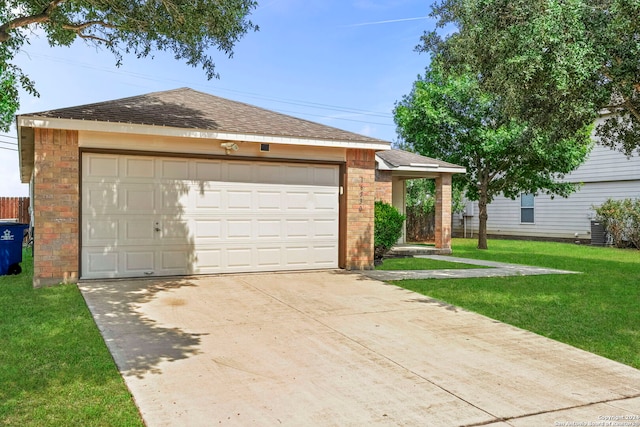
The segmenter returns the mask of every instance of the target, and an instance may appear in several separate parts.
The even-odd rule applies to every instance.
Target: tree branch
[[[50,20],[50,15],[57,6],[66,0],[54,0],[48,4],[42,13],[34,15],[16,18],[0,26],[0,43],[5,42],[11,38],[10,31],[18,28],[27,26],[32,24],[46,22]]]
[[[68,24],[62,25],[62,28],[68,30],[75,32],[80,35],[83,30],[91,26],[97,25],[106,28],[116,28],[116,26],[107,22],[101,21],[88,21],[88,22],[77,24]]]

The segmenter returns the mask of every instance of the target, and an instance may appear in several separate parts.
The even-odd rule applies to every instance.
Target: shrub
[[[601,221],[606,231],[612,239],[613,243],[616,247],[627,247],[631,245],[640,249],[640,199],[631,199],[617,200],[609,199],[604,203],[595,209],[597,219]]]
[[[375,201],[374,236],[374,255],[376,260],[380,260],[392,247],[398,240],[402,233],[402,228],[405,217],[396,208],[389,204],[381,201]]]

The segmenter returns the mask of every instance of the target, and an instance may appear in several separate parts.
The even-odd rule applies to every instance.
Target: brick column
[[[451,226],[452,194],[452,174],[446,173],[442,173],[435,181],[436,186],[435,239],[435,247],[441,249],[451,252]]]
[[[348,149],[346,157],[346,178],[345,182],[346,202],[346,269],[351,270],[372,269],[374,262],[374,240],[373,236],[374,218],[374,201],[376,192],[375,183],[375,152],[371,150]]]
[[[33,184],[34,188],[34,270],[33,283],[35,287],[76,282],[78,278],[79,222],[79,164],[78,131],[44,129],[36,128],[34,141],[35,151]]]

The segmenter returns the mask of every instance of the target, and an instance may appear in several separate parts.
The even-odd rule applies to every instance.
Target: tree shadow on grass
[[[139,309],[140,305],[152,300],[160,293],[188,286],[196,286],[191,279],[172,278],[160,279],[120,280],[97,282],[85,282],[80,284],[80,289],[102,335],[120,371],[125,376],[135,376],[141,378],[148,374],[162,373],[159,364],[164,361],[177,361],[200,353],[199,347],[202,334],[189,333],[177,328],[165,327],[142,313]]]

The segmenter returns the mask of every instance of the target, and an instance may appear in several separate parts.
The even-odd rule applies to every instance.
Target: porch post
[[[435,220],[435,246],[436,248],[451,252],[451,235],[452,189],[452,173],[442,173],[435,179],[436,189]]]

